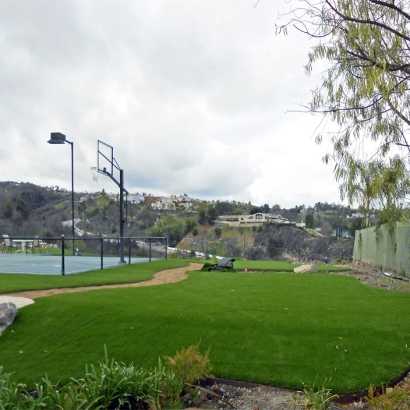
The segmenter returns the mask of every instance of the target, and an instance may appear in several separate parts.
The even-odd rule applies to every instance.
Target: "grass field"
[[[178,283],[152,287],[94,291],[61,295],[37,299],[35,304],[21,309],[16,320],[0,338],[0,363],[6,372],[15,372],[16,379],[32,385],[47,373],[52,381],[82,376],[86,363],[95,363],[102,358],[104,343],[108,349],[109,355],[119,361],[151,367],[155,366],[159,356],[171,356],[183,346],[187,347],[201,340],[202,350],[211,347],[210,358],[215,376],[292,388],[301,388],[303,382],[312,384],[317,376],[319,381],[332,377],[328,387],[339,394],[364,390],[372,383],[378,385],[388,382],[406,369],[410,359],[410,295],[367,287],[352,277],[318,274],[255,273],[251,275],[243,273],[191,272],[187,280]],[[156,262],[137,266],[153,273]]]
[[[266,271],[289,272],[293,272],[294,268],[302,265],[300,264],[293,264],[289,262],[283,261],[276,261],[262,260],[258,261],[248,260],[236,260],[234,263],[234,268],[238,270],[242,270],[246,269],[256,271]],[[347,271],[351,269],[345,267],[326,265],[316,265],[318,272],[337,271]]]
[[[111,268],[102,270],[98,270],[72,275],[63,276],[57,275],[10,274],[0,273],[0,294],[30,290],[49,289],[71,287],[89,286],[128,283],[137,282],[150,279],[155,271],[176,267],[187,266],[189,263],[183,260],[171,260],[169,261],[163,260],[150,263],[146,263],[134,265],[126,265],[116,268]]]

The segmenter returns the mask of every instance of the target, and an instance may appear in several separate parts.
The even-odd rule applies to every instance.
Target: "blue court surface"
[[[62,259],[61,255],[14,254],[8,253],[0,254],[0,273],[14,273],[35,274],[58,275],[62,275]],[[67,275],[99,269],[101,269],[101,258],[98,256],[65,256],[64,260],[65,268],[65,274]],[[120,266],[120,261],[119,257],[103,257],[103,269],[113,267]],[[131,258],[131,264],[149,262],[149,258]],[[128,263],[128,257],[124,259]],[[152,261],[159,259],[151,258]]]

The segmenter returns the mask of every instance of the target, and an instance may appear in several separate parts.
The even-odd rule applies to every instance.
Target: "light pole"
[[[73,142],[66,140],[66,136],[63,134],[59,132],[52,132],[51,135],[51,139],[47,142],[50,144],[62,144],[67,143],[71,145],[71,182],[72,200],[71,198],[72,206],[72,227],[73,249],[73,257],[75,254],[75,244],[74,239],[75,235],[74,214],[74,169],[73,150],[73,146],[74,146]]]

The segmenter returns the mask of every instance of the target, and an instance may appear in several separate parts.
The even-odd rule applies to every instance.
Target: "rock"
[[[5,303],[1,303],[0,306],[0,333],[13,322],[16,316],[17,316],[18,310],[16,306],[13,302],[9,302]]]
[[[313,273],[317,271],[316,266],[317,265],[303,265],[299,267],[294,269],[294,272],[297,273]]]

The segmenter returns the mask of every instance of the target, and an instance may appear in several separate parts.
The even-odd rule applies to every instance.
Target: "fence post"
[[[129,236],[128,241],[128,263],[131,264],[131,239]]]
[[[165,258],[167,261],[167,255],[168,241],[166,233],[164,237],[165,241]]]
[[[65,234],[61,235],[61,239],[62,253],[62,274],[64,277],[65,273],[65,256],[64,249],[65,245],[64,240],[65,239],[64,235]]]
[[[151,248],[152,243],[152,239],[150,236],[149,241],[149,262],[151,262],[152,253],[151,255],[152,246]]]
[[[100,237],[100,257],[101,265],[101,269],[102,271],[104,267],[103,264],[103,239],[104,238]]]

